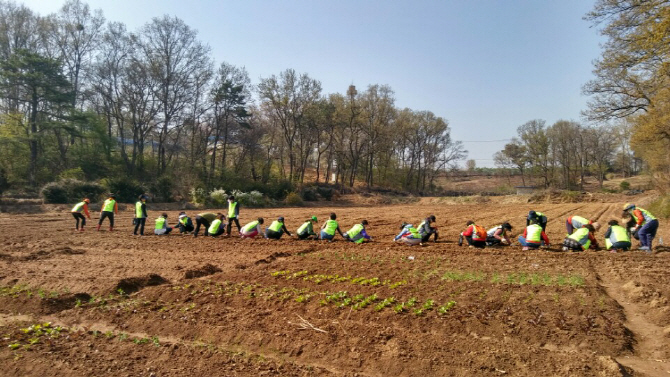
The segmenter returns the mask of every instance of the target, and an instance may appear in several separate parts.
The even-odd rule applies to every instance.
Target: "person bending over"
[[[462,246],[464,238],[470,247],[481,248],[485,248],[486,244],[487,234],[483,227],[476,225],[474,221],[470,220],[466,224],[467,227],[465,231],[461,233],[459,241],[459,246]]]
[[[77,203],[72,209],[71,212],[76,221],[76,225],[75,230],[78,231],[83,231],[86,224],[86,216],[89,220],[91,219],[90,214],[88,209],[88,205],[91,201],[87,198],[84,198],[82,202]],[[81,228],[80,225],[80,219],[81,221]]]
[[[487,231],[487,246],[502,245],[510,245],[511,241],[507,233],[507,232],[512,230],[512,226],[506,222],[501,225],[492,228]]]
[[[249,238],[254,238],[261,233],[261,226],[264,222],[264,218],[260,217],[258,219],[247,224],[241,228],[240,235],[242,239]]]
[[[624,227],[620,226],[617,220],[612,220],[608,222],[609,227],[604,236],[606,249],[615,252],[619,250],[624,251],[628,251],[631,247],[631,242],[629,233]]]
[[[359,224],[355,225],[347,232],[342,236],[347,240],[359,244],[372,241],[372,239],[366,232],[365,228],[368,224],[368,220],[364,220]]]
[[[337,217],[335,213],[330,213],[330,219],[328,220],[322,225],[320,233],[320,239],[323,240],[333,241],[336,232],[340,234],[343,238],[345,236],[341,231],[338,223],[336,220]]]
[[[217,237],[225,233],[225,224],[223,221],[225,220],[225,216],[223,214],[219,213],[211,223],[207,230],[208,235],[212,237]]]
[[[266,228],[265,237],[269,239],[275,239],[277,240],[281,238],[284,232],[289,235],[287,236],[291,236],[291,233],[287,229],[285,225],[283,216],[278,218],[278,219],[272,222],[270,226]]]
[[[297,235],[298,239],[303,240],[310,238],[318,239],[318,236],[314,231],[313,227],[318,221],[316,216],[312,216],[312,217],[304,222],[297,230]]]

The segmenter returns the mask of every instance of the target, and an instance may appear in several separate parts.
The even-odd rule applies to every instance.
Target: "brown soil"
[[[279,241],[179,236],[131,236],[131,211],[118,215],[116,232],[73,232],[70,213],[0,215],[0,225],[5,229],[0,250],[0,361],[7,376],[89,376],[108,375],[181,376],[186,375],[275,376],[473,376],[584,376],[667,375],[670,365],[669,253],[557,253],[542,251],[523,252],[518,246],[477,250],[456,246],[457,236],[469,218],[487,227],[509,220],[518,234],[523,228],[528,210],[537,208],[549,216],[548,235],[558,245],[565,235],[564,218],[574,213],[604,222],[619,215],[621,203],[530,204],[474,203],[455,205],[422,202],[415,205],[336,208],[343,231],[366,217],[374,243],[357,246],[346,242],[300,241],[286,237]],[[402,220],[417,222],[430,213],[437,216],[441,242],[409,248],[391,242]],[[269,220],[283,215],[291,232],[313,213],[323,222],[331,208],[286,208],[243,211],[242,223],[260,215]],[[30,326],[47,322],[61,330],[36,330]],[[662,220],[659,236],[670,241],[670,233]]]

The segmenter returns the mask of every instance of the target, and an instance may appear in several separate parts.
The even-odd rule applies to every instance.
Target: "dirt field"
[[[467,205],[426,205],[336,208],[343,231],[365,217],[371,224],[368,230],[377,242],[358,246],[340,240],[330,243],[284,239],[279,241],[199,238],[178,235],[131,237],[131,211],[124,211],[117,220],[117,232],[74,232],[70,213],[18,215],[1,214],[0,279],[0,362],[5,376],[203,376],[502,376],[662,376],[670,374],[669,254],[663,246],[654,254],[594,252],[579,253],[523,252],[519,246],[479,250],[457,247],[457,236],[469,218],[488,228],[509,219],[516,234],[522,232],[528,210],[539,209],[549,216],[548,235],[558,245],[565,234],[565,217],[576,214],[604,223],[619,216],[622,203],[554,204],[543,205],[474,203]],[[441,242],[424,247],[405,247],[391,242],[402,220],[417,222],[429,213],[437,216]],[[283,214],[292,232],[312,213],[325,220],[331,208],[243,209],[242,223],[260,215],[269,220]],[[660,236],[670,243],[670,228],[661,220]],[[178,212],[169,212],[173,224]]]

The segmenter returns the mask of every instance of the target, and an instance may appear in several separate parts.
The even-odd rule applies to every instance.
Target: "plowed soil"
[[[523,229],[528,210],[539,209],[549,217],[548,235],[553,244],[560,244],[565,234],[565,217],[576,214],[604,223],[619,216],[622,203],[507,205],[473,203],[469,205],[411,205],[372,207],[336,207],[343,232],[365,217],[375,242],[359,246],[344,242],[300,241],[286,236],[278,241],[183,236],[179,235],[132,237],[130,210],[119,215],[114,233],[89,226],[85,232],[73,232],[73,219],[68,212],[22,215],[0,215],[0,336],[1,375],[11,376],[265,376],[592,376],[667,375],[670,371],[669,252],[661,245],[652,253],[522,251],[518,246],[477,249],[457,246],[457,238],[469,218],[486,227],[509,221],[518,235]],[[416,223],[429,214],[436,215],[440,233],[439,242],[411,248],[391,242],[402,220]],[[291,232],[312,214],[324,221],[332,209],[320,208],[244,209],[242,224],[260,215],[269,220],[283,215]],[[667,225],[662,221],[656,244],[661,237],[670,240]],[[177,212],[168,212],[173,223]]]

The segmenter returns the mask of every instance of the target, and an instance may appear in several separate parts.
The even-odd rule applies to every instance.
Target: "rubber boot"
[[[109,229],[110,233],[111,232],[113,231],[113,227],[110,226]]]
[[[101,225],[99,223],[96,228],[97,231],[101,231],[100,230]]]
[[[83,226],[78,230],[82,232],[84,231],[84,226]]]

